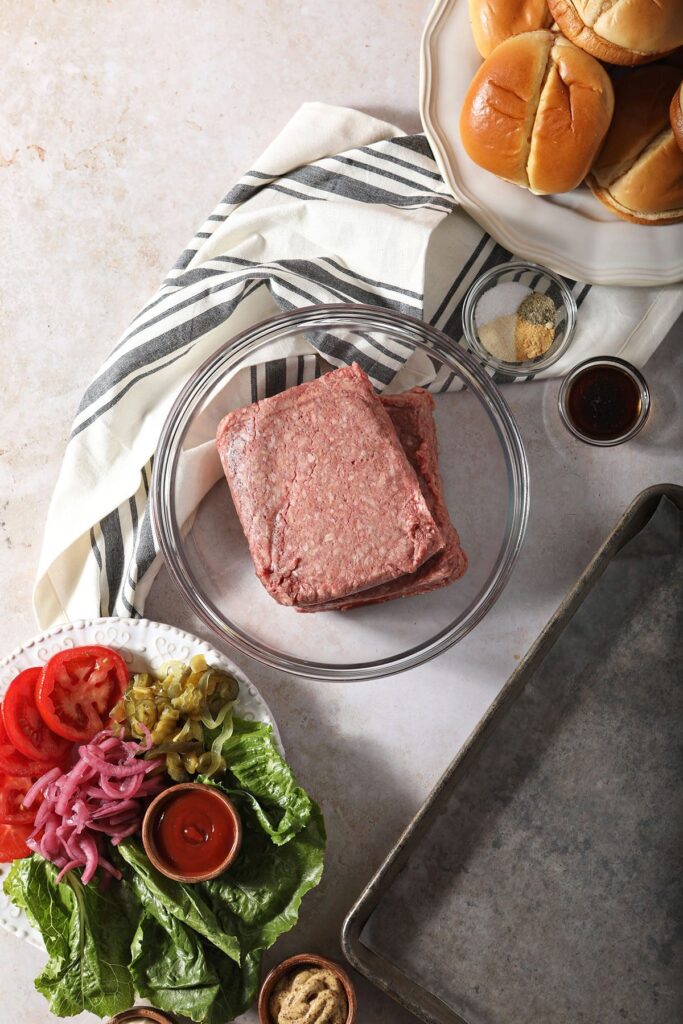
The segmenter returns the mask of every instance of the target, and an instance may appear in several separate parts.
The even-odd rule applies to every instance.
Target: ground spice
[[[520,361],[531,360],[543,355],[551,346],[555,336],[555,322],[557,310],[553,301],[548,295],[534,292],[522,301],[517,311],[515,337],[516,359]]]
[[[488,352],[500,361],[513,362],[517,361],[516,343],[517,316],[513,313],[507,315],[500,316],[493,320],[482,325],[479,329],[479,339]]]

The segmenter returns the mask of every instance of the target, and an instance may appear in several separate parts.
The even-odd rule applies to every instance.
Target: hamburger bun
[[[678,146],[683,152],[683,83],[681,83],[675,93],[672,99],[669,110],[671,126]]]
[[[461,138],[466,152],[475,163],[496,175],[539,194],[568,191],[580,184],[589,170],[610,124],[613,108],[613,89],[607,73],[596,60],[560,36],[545,29],[512,37],[501,43],[479,68],[467,92],[461,112],[460,125]]]
[[[683,44],[683,0],[548,0],[550,11],[564,35],[578,46],[602,61],[609,63],[633,66],[653,61]]]
[[[683,69],[683,45],[677,49],[666,55],[663,62],[669,65],[672,65]]]
[[[487,57],[499,43],[512,36],[539,29],[550,28],[553,20],[549,10],[547,0],[469,0],[469,14],[472,31],[476,47],[483,58]]]
[[[620,217],[640,224],[668,224],[683,220],[683,155],[676,142],[669,117],[672,94],[680,84],[680,71],[660,64],[641,68],[615,81],[615,112],[606,140],[588,179],[588,184],[597,198]]]

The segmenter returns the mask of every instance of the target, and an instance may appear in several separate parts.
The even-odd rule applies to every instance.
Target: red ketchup
[[[181,790],[167,800],[164,804],[153,827],[153,837],[159,859],[174,873],[192,877],[201,877],[219,869],[234,846],[237,836],[235,823],[222,798],[208,786]]]

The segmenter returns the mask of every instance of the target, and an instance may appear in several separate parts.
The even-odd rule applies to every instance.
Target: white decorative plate
[[[42,665],[58,651],[76,646],[94,644],[112,647],[120,652],[132,672],[157,667],[169,659],[188,660],[193,654],[203,654],[208,663],[233,674],[240,683],[240,694],[235,705],[236,714],[244,719],[264,721],[272,726],[275,740],[282,751],[281,738],[271,712],[258,690],[238,667],[226,656],[195,636],[171,626],[142,619],[99,618],[59,625],[24,644],[0,662],[0,700],[15,676],[26,668]],[[2,891],[2,885],[11,865],[0,864],[0,926],[39,948],[44,948],[40,932],[31,926],[22,911],[12,905]]]
[[[500,179],[476,166],[465,153],[459,137],[459,117],[464,96],[481,59],[473,40],[469,22],[467,0],[436,0],[423,33],[421,52],[420,109],[423,126],[444,180],[467,212],[502,245],[519,257],[535,261],[571,278],[597,284],[636,285],[665,285],[683,280],[683,224],[654,227],[631,224],[615,217],[583,187],[568,194],[540,197]]]

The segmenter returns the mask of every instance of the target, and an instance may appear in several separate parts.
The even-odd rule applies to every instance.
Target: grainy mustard
[[[335,974],[327,968],[319,967],[312,967],[293,971],[283,976],[274,987],[269,1004],[269,1008],[273,1024],[346,1024],[348,1017],[348,1003],[343,986]]]

